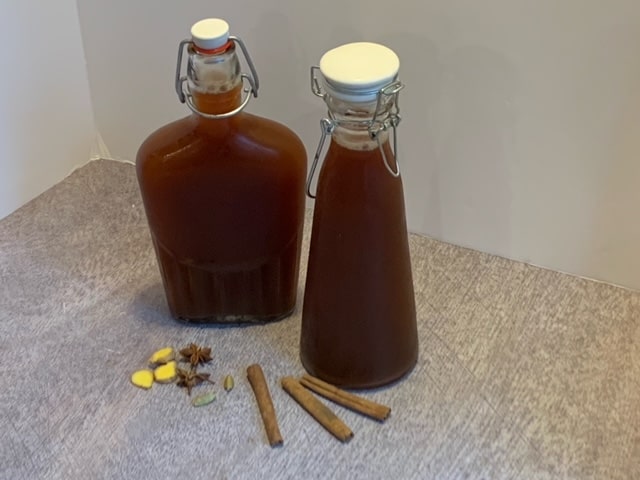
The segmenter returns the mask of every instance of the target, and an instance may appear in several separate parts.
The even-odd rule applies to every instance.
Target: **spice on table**
[[[192,343],[187,347],[179,351],[185,361],[188,361],[194,368],[201,364],[204,364],[212,360],[211,353],[211,348],[207,347],[201,347],[194,343]]]
[[[234,388],[234,380],[232,376],[231,375],[227,375],[224,379],[223,385],[225,390],[225,391],[229,392],[230,391]]]
[[[349,442],[354,435],[350,428],[345,424],[328,408],[302,386],[302,384],[292,377],[284,377],[281,381],[282,387],[311,415],[326,429],[338,439],[343,442]]]
[[[215,392],[211,391],[212,392],[207,392],[194,397],[191,402],[193,406],[198,407],[204,406],[209,404],[216,400],[216,396]]]
[[[177,368],[176,371],[178,379],[177,386],[186,388],[188,395],[191,395],[191,391],[195,386],[199,385],[204,382],[207,382],[212,384],[216,383],[209,379],[210,375],[209,373],[199,373],[192,369],[188,370]]]
[[[154,380],[154,373],[150,370],[145,369],[139,370],[134,372],[131,376],[131,380],[132,384],[140,388],[146,389],[150,389],[152,387]]]
[[[252,364],[247,369],[247,376],[255,395],[268,438],[271,447],[283,445],[283,439],[279,429],[276,416],[275,411],[271,397],[264,375],[262,368],[257,364]]]
[[[155,381],[159,383],[170,383],[174,381],[177,375],[177,365],[175,361],[169,361],[168,363],[159,366],[154,369],[153,374]]]
[[[390,407],[377,403],[356,395],[349,393],[310,375],[304,374],[300,381],[302,385],[320,395],[345,407],[374,419],[381,421],[381,422],[387,419],[391,411]]]
[[[165,347],[153,353],[149,359],[148,363],[151,365],[158,365],[165,364],[175,359],[175,353],[173,347]]]

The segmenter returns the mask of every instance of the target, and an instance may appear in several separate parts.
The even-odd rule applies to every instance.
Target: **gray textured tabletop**
[[[415,370],[401,382],[363,395],[391,406],[393,415],[382,425],[333,404],[327,403],[356,433],[350,444],[341,444],[315,422],[279,387],[280,377],[304,373],[298,358],[299,307],[291,318],[267,326],[202,328],[180,325],[168,315],[132,165],[110,161],[97,161],[84,166],[56,186],[0,222],[0,346],[3,387],[0,391],[0,479],[152,478],[214,479],[296,478],[415,479],[629,479],[640,478],[640,293],[521,264],[415,235],[410,238],[419,318],[420,358]],[[157,385],[147,391],[132,387],[128,377],[155,349],[167,345],[182,346],[193,341],[213,347],[214,361],[206,367],[217,381],[218,399],[208,407],[194,408],[183,390],[171,385]],[[244,371],[254,361],[264,366],[285,442],[282,448],[270,448]],[[237,388],[226,394],[220,385],[224,374],[234,375]]]

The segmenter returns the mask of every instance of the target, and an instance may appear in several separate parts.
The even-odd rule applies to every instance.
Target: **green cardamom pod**
[[[234,380],[232,376],[231,375],[227,375],[224,380],[223,384],[225,391],[229,392],[230,391],[234,388]]]
[[[192,405],[196,407],[204,406],[209,404],[216,400],[216,396],[215,392],[211,391],[197,396],[192,399]]]

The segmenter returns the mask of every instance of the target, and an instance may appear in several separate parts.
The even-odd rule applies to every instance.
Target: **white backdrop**
[[[0,78],[0,218],[4,217],[61,179],[76,166],[87,161],[95,133],[86,68],[75,0],[1,0],[0,5],[0,60],[2,67]]]
[[[640,41],[640,3],[635,0],[550,0],[528,1],[506,0],[342,1],[304,2],[292,0],[213,2],[209,0],[77,0],[97,128],[115,158],[133,159],[139,143],[156,127],[188,113],[172,92],[177,43],[188,35],[190,24],[203,17],[224,17],[249,46],[261,77],[261,96],[250,104],[250,111],[283,121],[298,132],[311,154],[315,149],[323,107],[309,91],[308,69],[328,49],[344,42],[370,40],[387,44],[401,56],[401,77],[407,85],[402,97],[401,156],[410,229],[460,245],[609,282],[640,288],[640,222],[635,213],[640,205]]]

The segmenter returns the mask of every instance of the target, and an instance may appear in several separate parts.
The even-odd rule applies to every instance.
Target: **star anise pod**
[[[209,379],[210,375],[209,373],[199,373],[194,370],[185,370],[177,367],[177,374],[178,380],[177,384],[179,387],[183,387],[187,389],[188,396],[190,396],[192,388],[204,382],[207,382],[212,384],[216,383]]]
[[[180,350],[180,353],[184,359],[184,360],[189,362],[193,368],[197,367],[199,364],[203,364],[208,362],[212,360],[211,353],[211,348],[207,347],[201,347],[194,343],[192,343],[186,348]]]

